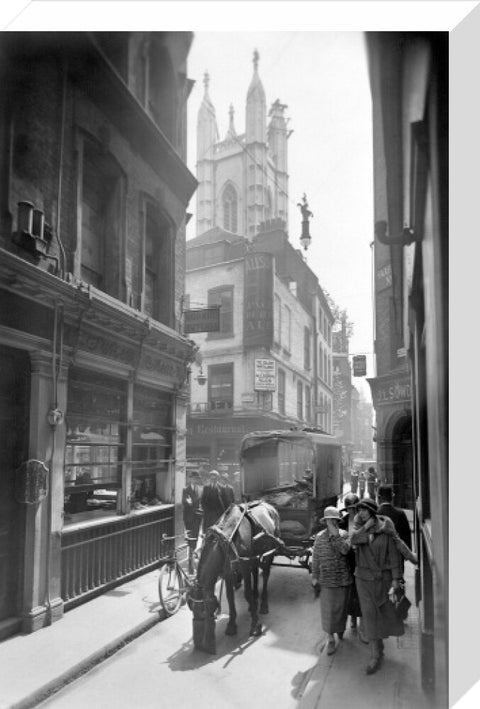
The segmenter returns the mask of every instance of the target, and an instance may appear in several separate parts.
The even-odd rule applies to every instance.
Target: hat
[[[219,476],[219,472],[215,470],[211,470],[209,473],[209,476],[214,476],[218,478]]]
[[[321,519],[320,521],[323,521],[329,519],[333,519],[340,520],[340,514],[339,510],[335,507],[331,506],[327,506],[324,510],[324,515]]]
[[[187,470],[187,475],[188,475],[193,478],[200,478],[200,476],[198,472],[194,470],[189,470],[188,472]]]
[[[353,507],[357,505],[359,501],[359,497],[356,495],[352,493],[353,494],[347,494],[344,499],[344,504],[346,509]]]
[[[377,513],[378,508],[376,503],[372,500],[367,498],[368,499],[363,499],[358,502],[357,505],[357,509],[359,509],[363,508],[368,509],[371,513],[376,515]]]

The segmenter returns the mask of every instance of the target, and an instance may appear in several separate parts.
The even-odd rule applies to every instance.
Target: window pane
[[[122,483],[122,464],[125,456],[126,392],[122,384],[111,378],[79,370],[72,370],[69,382],[66,424],[65,473],[65,521],[79,521],[90,516],[94,512],[105,514],[115,513],[117,509],[117,495]]]

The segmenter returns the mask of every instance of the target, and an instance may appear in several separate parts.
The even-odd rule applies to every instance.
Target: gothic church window
[[[223,211],[223,223],[224,229],[237,234],[238,223],[237,222],[237,195],[235,190],[232,185],[227,185],[224,190],[222,199]]]

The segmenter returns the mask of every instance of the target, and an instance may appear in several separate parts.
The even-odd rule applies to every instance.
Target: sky
[[[373,376],[372,252],[370,247],[373,237],[373,175],[371,101],[364,37],[360,32],[275,32],[196,32],[188,61],[188,76],[196,82],[189,99],[188,110],[188,165],[195,174],[197,113],[204,94],[203,74],[207,70],[210,75],[209,94],[215,107],[220,137],[224,139],[228,126],[230,104],[234,105],[236,132],[243,133],[245,129],[245,104],[247,91],[253,72],[253,53],[256,48],[260,54],[259,72],[266,94],[267,110],[277,98],[287,106],[288,128],[293,131],[288,141],[289,177],[289,238],[295,247],[300,248],[301,214],[297,204],[305,192],[313,217],[310,223],[312,243],[306,254],[306,261],[338,306],[346,310],[353,327],[350,354],[367,354],[367,376]],[[353,383],[370,400],[369,388],[364,379],[356,378]],[[195,237],[195,218],[191,218],[187,238]],[[194,196],[189,209],[195,213],[196,203]]]

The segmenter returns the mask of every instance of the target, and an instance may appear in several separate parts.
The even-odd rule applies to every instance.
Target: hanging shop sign
[[[265,359],[255,359],[255,378],[254,387],[255,391],[276,391],[276,371],[275,360],[271,359]]]
[[[220,328],[220,306],[216,306],[202,309],[190,310],[184,311],[184,332],[190,334],[190,333],[211,332],[219,332]]]
[[[353,376],[356,377],[362,376],[366,376],[366,355],[354,355],[353,358]]]

